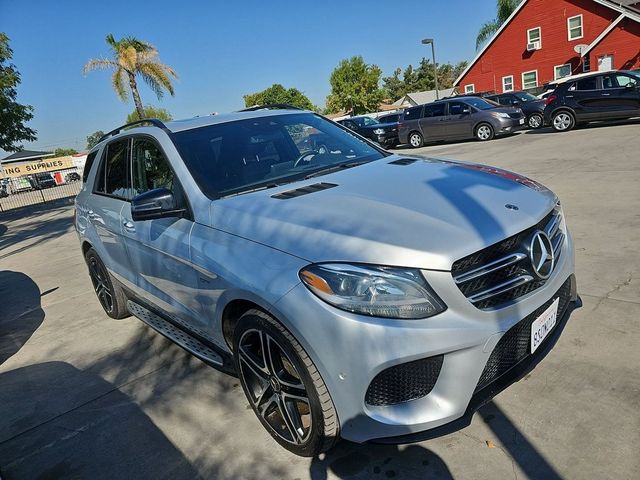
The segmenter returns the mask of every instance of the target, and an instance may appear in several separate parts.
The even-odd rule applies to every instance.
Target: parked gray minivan
[[[415,148],[420,147],[426,142],[467,139],[474,137],[481,141],[491,140],[494,136],[512,133],[520,129],[525,125],[526,117],[521,109],[514,107],[502,106],[495,102],[478,97],[469,96],[452,98],[410,108],[405,110],[398,127],[399,138],[400,144],[408,144]]]

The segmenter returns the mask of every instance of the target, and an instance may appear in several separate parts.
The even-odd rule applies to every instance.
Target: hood
[[[329,261],[377,264],[449,271],[454,261],[519,232],[538,222],[554,207],[556,199],[554,194],[537,183],[515,174],[494,168],[439,159],[409,159],[392,156],[357,167],[279,187],[213,201],[211,215],[213,227],[280,250],[312,262]],[[290,193],[274,198],[277,194],[317,184],[326,184],[306,190],[298,196]],[[505,208],[505,204],[516,205],[518,210]]]
[[[391,130],[396,129],[398,125],[396,121],[391,123],[382,123],[374,125],[367,126],[361,127],[360,126],[361,130],[368,130],[372,131],[376,129],[381,128],[387,131]]]

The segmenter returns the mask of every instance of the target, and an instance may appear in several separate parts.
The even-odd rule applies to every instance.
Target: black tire
[[[91,248],[85,253],[85,259],[89,270],[89,274],[97,297],[106,314],[113,319],[121,319],[131,316],[127,308],[127,297],[123,290],[111,276],[95,250]]]
[[[576,120],[574,115],[570,111],[566,110],[559,110],[561,111],[554,112],[551,119],[551,125],[556,132],[565,132],[570,130],[574,128],[576,124]]]
[[[542,114],[538,113],[533,113],[528,117],[527,122],[529,128],[533,129],[537,129],[541,128],[544,124],[544,120]]]
[[[488,123],[481,123],[475,127],[474,134],[477,140],[482,141],[488,141],[494,139],[495,133],[493,127]]]
[[[255,309],[247,312],[239,319],[234,331],[233,346],[235,367],[247,399],[251,407],[263,426],[280,445],[298,456],[312,457],[331,448],[339,438],[339,425],[336,411],[326,386],[312,361],[298,342],[279,322],[265,312]],[[291,401],[290,395],[295,395],[308,401]],[[283,376],[289,381],[280,383]],[[286,420],[282,408],[287,411]],[[261,347],[268,344],[266,350]]]
[[[424,141],[423,137],[421,133],[416,131],[411,131],[408,137],[408,139],[409,145],[414,148],[418,148],[423,146],[424,145]]]

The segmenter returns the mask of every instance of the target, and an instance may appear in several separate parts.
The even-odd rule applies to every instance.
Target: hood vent
[[[388,163],[392,165],[397,165],[404,166],[412,164],[418,161],[417,159],[399,159]]]
[[[272,198],[281,199],[289,199],[316,192],[339,186],[336,184],[328,183],[319,183],[310,185],[292,190],[287,191],[272,195]]]

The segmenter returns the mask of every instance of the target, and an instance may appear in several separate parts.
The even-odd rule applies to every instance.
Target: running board
[[[224,366],[223,358],[211,348],[206,345],[195,338],[187,332],[177,327],[172,323],[133,301],[129,300],[127,303],[128,310],[135,316],[156,331],[204,362],[220,367]]]

